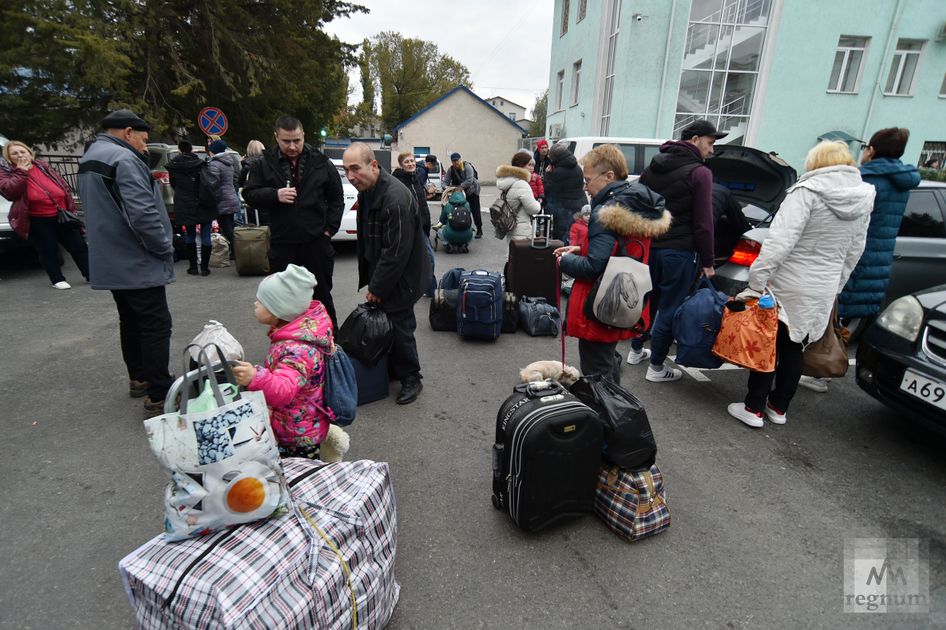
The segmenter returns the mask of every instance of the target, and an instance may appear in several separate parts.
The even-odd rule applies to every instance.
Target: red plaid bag
[[[651,466],[649,470],[634,472],[622,469],[618,466],[605,464],[600,468],[594,504],[594,511],[612,531],[628,542],[632,542],[661,533],[670,525],[671,517],[667,503],[663,475],[656,465]]]

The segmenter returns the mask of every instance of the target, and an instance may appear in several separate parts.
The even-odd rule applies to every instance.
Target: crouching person
[[[621,356],[616,350],[617,342],[638,335],[631,328],[623,329],[604,325],[586,315],[586,302],[596,281],[604,272],[610,258],[626,245],[628,255],[643,261],[647,259],[651,239],[664,233],[670,228],[671,216],[665,209],[647,209],[631,202],[630,183],[625,181],[628,175],[626,161],[621,151],[612,144],[597,146],[582,159],[582,168],[585,188],[591,197],[591,210],[587,240],[581,245],[571,245],[555,249],[555,255],[560,257],[560,270],[575,279],[566,314],[566,334],[579,339],[580,368],[584,375],[598,374],[616,383],[620,383]]]
[[[328,433],[330,422],[326,409],[324,390],[326,369],[325,355],[331,354],[333,347],[333,329],[330,317],[320,301],[310,299],[317,283],[314,275],[303,267],[290,263],[286,270],[266,277],[260,283],[255,304],[255,316],[259,323],[269,326],[270,347],[265,361],[261,366],[239,361],[233,370],[237,383],[252,391],[263,391],[270,413],[271,424],[282,457],[319,458],[320,445]]]
[[[437,236],[444,244],[444,250],[448,253],[465,253],[469,251],[468,245],[474,238],[471,208],[462,190],[456,189],[450,195],[447,203],[443,205],[439,221],[435,226]]]

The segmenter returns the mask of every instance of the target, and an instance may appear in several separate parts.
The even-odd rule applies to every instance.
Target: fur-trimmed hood
[[[623,237],[644,237],[653,239],[667,232],[671,224],[671,213],[666,209],[663,197],[641,184],[621,182],[610,186],[604,191],[603,200],[600,192],[593,201],[598,201],[593,211],[592,219],[598,222],[603,228]]]
[[[530,179],[530,172],[526,168],[511,166],[513,165],[499,165],[496,170],[496,178],[502,178],[507,177],[520,179],[528,182]]]

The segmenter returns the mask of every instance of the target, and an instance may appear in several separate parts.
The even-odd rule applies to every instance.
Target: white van
[[[653,158],[659,151],[659,147],[667,140],[639,138],[608,137],[597,136],[599,137],[580,137],[564,138],[558,141],[565,144],[580,162],[582,157],[592,149],[603,144],[615,144],[624,154],[627,161],[629,176],[629,180],[633,181],[637,179]]]

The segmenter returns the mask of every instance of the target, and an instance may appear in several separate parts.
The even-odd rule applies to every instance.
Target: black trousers
[[[389,372],[397,379],[403,383],[407,378],[412,377],[422,378],[420,371],[419,357],[416,342],[414,335],[416,328],[416,320],[413,307],[404,310],[387,313],[394,329],[394,338],[389,357]]]
[[[787,411],[792,399],[796,393],[802,372],[803,358],[802,360],[803,348],[801,344],[791,341],[787,327],[780,321],[776,344],[776,368],[774,372],[750,372],[748,380],[748,392],[744,401],[747,408],[756,411],[762,411],[767,400],[773,408],[783,413]]]
[[[478,232],[482,232],[482,220],[481,213],[480,194],[470,194],[466,196],[469,203],[474,224]]]
[[[88,254],[87,245],[81,233],[80,226],[75,223],[60,224],[57,217],[30,217],[30,225],[28,239],[35,247],[40,261],[52,284],[60,282],[65,280],[60,264],[59,249],[60,243],[69,252],[80,272],[84,278],[89,279]]]
[[[166,291],[164,286],[144,289],[111,290],[118,310],[120,322],[120,337],[122,354],[130,379],[149,382],[148,395],[151,400],[164,400],[173,379],[168,370],[172,322],[166,298]]]
[[[275,273],[285,270],[289,264],[294,264],[304,267],[314,275],[318,283],[313,292],[313,298],[318,300],[324,305],[333,325],[333,329],[337,330],[337,318],[333,300],[331,294],[335,251],[329,236],[323,236],[314,240],[303,243],[271,243],[269,255],[271,271]]]
[[[230,214],[220,214],[217,218],[218,225],[221,233],[227,240],[230,246],[230,258],[232,261],[235,257],[234,238],[234,215]]]
[[[621,356],[616,350],[617,342],[609,343],[596,342],[583,339],[579,339],[579,355],[581,372],[586,375],[599,374],[615,383],[620,385]]]

